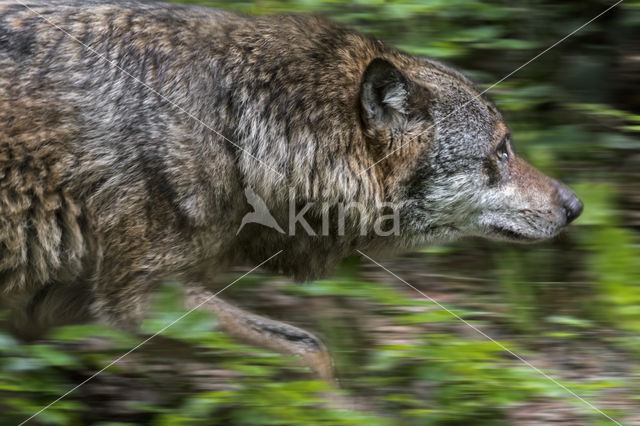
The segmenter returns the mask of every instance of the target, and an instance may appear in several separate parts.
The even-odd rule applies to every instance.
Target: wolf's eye
[[[507,160],[509,156],[507,144],[507,138],[504,138],[499,144],[497,147],[495,152],[497,157],[502,161],[506,161]]]

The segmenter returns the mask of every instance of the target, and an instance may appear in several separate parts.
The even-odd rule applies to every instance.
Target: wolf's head
[[[519,241],[532,241],[552,237],[579,216],[582,210],[582,203],[567,186],[543,174],[528,164],[516,154],[510,133],[497,109],[462,75],[436,62],[399,56],[390,60],[378,58],[370,62],[363,75],[360,94],[362,124],[370,144],[379,148],[379,157],[386,158],[375,167],[381,167],[395,160],[404,172],[385,183],[389,193],[398,195],[394,201],[402,204],[401,225],[404,236],[412,237],[412,244],[467,235]]]

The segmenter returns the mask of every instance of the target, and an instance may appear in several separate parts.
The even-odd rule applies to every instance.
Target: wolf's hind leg
[[[334,377],[331,359],[327,349],[320,339],[306,331],[288,324],[251,313],[236,307],[216,297],[211,292],[199,287],[188,287],[187,292],[186,303],[189,310],[202,304],[199,308],[212,311],[217,315],[221,330],[249,344],[270,349],[283,354],[300,356],[306,366],[310,367],[319,377],[332,385],[336,384]]]

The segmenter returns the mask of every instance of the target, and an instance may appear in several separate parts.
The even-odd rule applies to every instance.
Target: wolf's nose
[[[571,223],[574,220],[579,217],[583,210],[583,204],[576,196],[572,194],[572,196],[569,200],[565,201],[564,206],[566,214],[567,224]]]
[[[573,192],[566,186],[560,182],[554,181],[562,206],[564,209],[566,217],[566,223],[569,224],[578,217],[579,217],[582,212],[583,208],[583,204]]]

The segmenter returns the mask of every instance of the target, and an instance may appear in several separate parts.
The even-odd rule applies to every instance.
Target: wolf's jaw
[[[545,238],[537,238],[521,233],[509,228],[494,225],[489,228],[488,236],[492,239],[495,235],[499,240],[505,240],[525,243],[530,242],[534,242]]]
[[[534,243],[552,238],[559,234],[560,229],[555,232],[546,233],[543,235],[536,235],[526,234],[509,227],[505,227],[497,225],[489,225],[487,231],[483,236],[492,239],[503,241],[508,241],[522,243]]]

